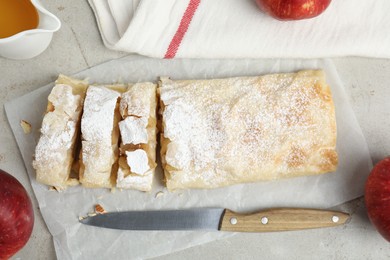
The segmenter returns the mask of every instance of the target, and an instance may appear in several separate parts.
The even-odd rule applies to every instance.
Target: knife
[[[350,215],[344,212],[313,209],[291,208],[274,208],[248,214],[239,214],[227,209],[219,208],[194,208],[196,209],[176,210],[136,211],[106,213],[79,219],[79,221],[84,224],[98,227],[125,230],[206,230],[238,232],[260,232],[283,231],[329,227],[341,225],[349,221]]]

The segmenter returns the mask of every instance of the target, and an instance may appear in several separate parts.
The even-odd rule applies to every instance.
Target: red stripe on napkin
[[[176,32],[169,45],[165,55],[164,58],[169,59],[174,58],[181,43],[183,38],[186,33],[194,15],[199,5],[201,0],[190,0],[190,1],[184,14],[182,18],[179,26]]]

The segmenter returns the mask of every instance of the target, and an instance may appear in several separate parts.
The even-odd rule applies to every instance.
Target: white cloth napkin
[[[390,0],[333,0],[327,10],[321,15],[313,19],[305,20],[284,22],[273,19],[260,11],[257,7],[254,0],[88,0],[95,14],[104,44],[111,49],[161,58],[304,58],[350,56],[361,56],[390,58]]]

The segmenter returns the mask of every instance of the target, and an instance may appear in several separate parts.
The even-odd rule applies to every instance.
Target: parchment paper
[[[39,130],[47,102],[47,97],[53,85],[51,84],[5,104],[6,113],[25,163],[26,168],[43,217],[53,237],[58,259],[114,259],[147,258],[165,254],[218,239],[233,235],[233,233],[194,231],[169,231],[164,232],[136,231],[122,231],[97,228],[80,224],[78,218],[92,211],[95,204],[99,203],[108,211],[116,211],[154,209],[178,209],[194,207],[224,207],[236,211],[243,212],[281,206],[325,208],[334,206],[362,195],[365,180],[372,166],[366,142],[348,101],[342,85],[333,64],[330,60],[159,60],[135,56],[128,56],[121,59],[111,61],[86,70],[73,76],[80,78],[88,77],[91,83],[102,83],[156,81],[158,76],[169,76],[174,79],[210,78],[236,76],[246,76],[280,72],[289,72],[305,69],[324,69],[335,100],[338,129],[338,137],[337,148],[339,156],[339,166],[337,172],[322,175],[262,183],[246,184],[212,190],[188,190],[169,194],[161,183],[162,174],[159,168],[152,192],[148,193],[126,190],[113,193],[106,189],[86,189],[79,186],[70,188],[64,192],[49,191],[48,187],[35,182],[35,173],[31,165],[33,153],[39,136]],[[25,120],[31,123],[33,127],[32,133],[25,135],[20,125],[20,120]],[[165,192],[161,197],[154,196],[160,191]]]

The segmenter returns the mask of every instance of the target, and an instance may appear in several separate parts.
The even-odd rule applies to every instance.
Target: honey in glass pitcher
[[[0,0],[0,38],[6,38],[16,34],[23,31],[37,28],[39,23],[39,17],[38,13],[36,9],[30,0]]]

